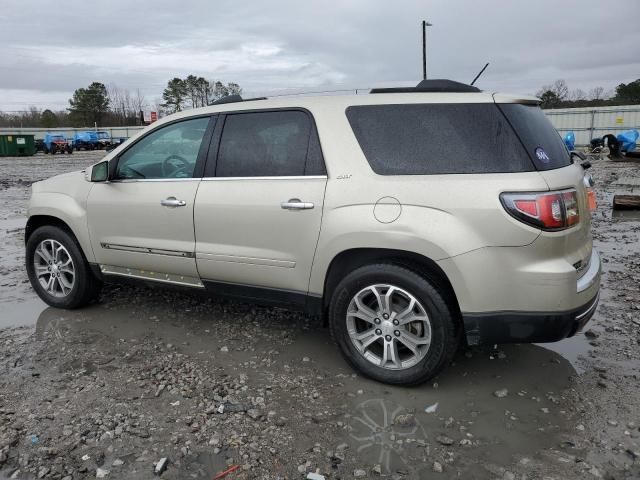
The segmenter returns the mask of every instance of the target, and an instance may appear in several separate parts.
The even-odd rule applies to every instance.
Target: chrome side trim
[[[199,182],[202,178],[196,178],[190,177],[192,178],[167,178],[139,179],[118,179],[110,180],[110,183],[127,183],[150,182]]]
[[[211,181],[223,181],[246,180],[300,180],[304,179],[309,180],[328,179],[328,176],[324,175],[314,176],[306,176],[267,176],[245,177],[215,177],[193,178],[181,178],[133,179],[124,179],[110,180],[110,183],[127,183],[150,182],[188,182]]]
[[[232,181],[245,180],[243,181],[252,180],[312,180],[325,179],[329,178],[325,175],[311,176],[312,175],[306,176],[266,176],[244,177],[206,177],[202,178],[202,181]]]
[[[204,288],[203,284],[199,278],[195,277],[154,272],[138,269],[106,265],[101,264],[100,269],[101,273],[107,275],[113,275],[137,279],[154,281],[162,283],[200,288]]]
[[[201,253],[200,252],[196,253],[196,260],[216,261],[217,262],[233,263],[268,266],[288,268],[295,268],[296,264],[295,261],[275,259],[251,257],[236,256],[223,254],[207,253]]]
[[[592,249],[591,256],[589,262],[589,266],[587,270],[577,281],[577,293],[580,293],[588,289],[596,283],[599,279],[600,274],[601,270],[601,263],[599,255],[595,249]]]
[[[142,247],[115,244],[101,243],[101,247],[105,249],[116,250],[140,253],[144,253],[160,255],[173,256],[183,257],[188,258],[194,258],[194,252],[179,251]]]
[[[580,314],[576,316],[575,320],[579,322],[585,321],[591,318],[595,312],[596,309],[599,301],[599,291],[598,293],[590,306],[589,306],[587,310]]]

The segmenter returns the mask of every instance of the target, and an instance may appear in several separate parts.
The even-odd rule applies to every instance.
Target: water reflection
[[[287,329],[287,342],[278,346],[280,353],[273,368],[281,372],[282,365],[290,365],[287,375],[308,375],[309,365],[320,382],[328,380],[337,384],[330,400],[332,415],[341,422],[338,431],[328,424],[315,427],[334,441],[335,454],[348,464],[368,466],[378,465],[382,473],[404,472],[411,478],[425,478],[432,475],[432,465],[435,460],[445,466],[444,478],[459,471],[470,472],[485,464],[508,465],[521,456],[530,457],[559,444],[562,435],[573,430],[571,379],[577,371],[562,355],[562,343],[557,344],[560,353],[535,345],[505,345],[498,350],[478,349],[457,356],[453,365],[432,382],[413,388],[395,387],[374,382],[356,375],[341,358],[326,328],[306,326],[284,311],[271,323],[256,326],[255,320],[241,319],[256,328],[252,336],[273,335]],[[93,362],[100,367],[114,357],[114,343],[127,338],[147,338],[152,335],[154,341],[177,345],[182,352],[194,357],[219,352],[220,342],[245,341],[235,333],[241,317],[237,314],[214,317],[207,311],[190,311],[182,305],[173,307],[152,302],[146,308],[134,301],[130,304],[98,305],[75,312],[46,308],[37,316],[36,337],[42,341],[54,337],[65,342],[69,349],[90,344]],[[216,358],[220,365],[231,368],[248,358],[246,353],[232,352]],[[251,358],[261,358],[274,348],[273,342],[253,341]],[[92,368],[91,365],[68,365],[69,370]],[[438,407],[432,414],[424,409],[437,403]],[[507,389],[505,397],[496,396],[495,391]],[[484,469],[473,478],[485,478]],[[301,357],[309,357],[309,363],[300,363]],[[340,444],[346,445],[342,451],[337,451]]]

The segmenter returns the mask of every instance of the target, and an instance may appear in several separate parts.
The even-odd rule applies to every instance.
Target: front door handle
[[[302,202],[300,199],[294,198],[286,202],[281,202],[281,208],[289,210],[296,210],[313,209],[315,204],[308,202]]]
[[[177,199],[174,197],[168,197],[168,198],[161,200],[160,203],[163,206],[173,208],[186,206],[186,201]]]

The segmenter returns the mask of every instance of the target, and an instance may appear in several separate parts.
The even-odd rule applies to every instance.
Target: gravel
[[[304,478],[426,478],[439,474],[444,478],[639,478],[640,345],[640,217],[611,218],[610,199],[621,188],[614,179],[640,176],[640,164],[594,161],[593,173],[598,186],[599,209],[592,220],[595,245],[602,252],[604,276],[601,304],[585,335],[547,346],[515,345],[461,351],[450,368],[433,383],[408,390],[362,379],[342,360],[327,331],[317,319],[286,310],[217,301],[194,293],[129,286],[106,286],[97,305],[73,312],[46,308],[29,287],[23,265],[25,208],[31,182],[54,174],[77,169],[100,160],[99,151],[65,156],[0,159],[0,231],[3,235],[0,282],[0,477],[70,480],[97,478],[150,479],[160,459],[168,459],[160,479],[207,478],[228,470],[227,479]]]

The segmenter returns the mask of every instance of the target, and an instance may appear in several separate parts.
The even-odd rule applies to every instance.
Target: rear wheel
[[[362,267],[349,274],[342,280],[333,293],[329,313],[330,328],[342,354],[351,365],[368,377],[387,383],[408,385],[422,383],[437,375],[452,359],[458,347],[458,340],[452,310],[438,290],[430,281],[405,268],[390,264],[381,264]]]
[[[36,229],[27,240],[26,251],[26,266],[29,279],[36,292],[45,303],[54,307],[72,309],[86,305],[98,297],[102,284],[93,274],[75,239],[67,231],[55,226],[43,226]]]

